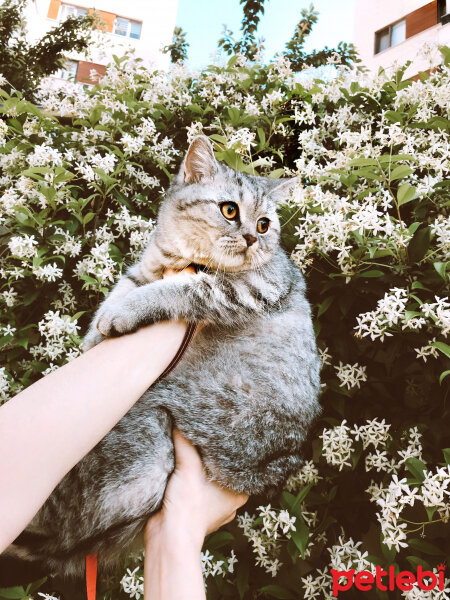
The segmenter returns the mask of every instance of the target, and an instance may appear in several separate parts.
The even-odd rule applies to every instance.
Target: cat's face
[[[218,164],[209,141],[205,136],[197,136],[191,144],[177,179],[171,187],[167,198],[162,207],[158,222],[158,228],[163,228],[165,238],[181,257],[189,261],[214,269],[237,271],[257,269],[269,260],[279,243],[280,223],[275,210],[280,182],[260,177],[248,176]]]

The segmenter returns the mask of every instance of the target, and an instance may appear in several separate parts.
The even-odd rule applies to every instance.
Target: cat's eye
[[[233,202],[227,202],[220,205],[220,207],[221,211],[225,218],[229,220],[233,220],[237,219],[239,212],[239,210],[237,204]]]
[[[267,218],[262,218],[257,221],[257,229],[258,233],[263,234],[267,232],[269,228],[270,222],[271,221]]]

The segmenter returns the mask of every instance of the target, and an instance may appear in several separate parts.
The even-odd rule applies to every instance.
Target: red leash
[[[88,554],[86,557],[86,580],[87,600],[96,600],[96,586],[97,576],[98,554]],[[165,377],[177,366],[188,347],[197,330],[197,324],[191,322],[188,327],[182,342],[175,356],[169,365],[155,382],[157,382]]]
[[[90,554],[86,556],[86,582],[87,596],[87,600],[96,600],[96,590],[97,570],[98,554]]]

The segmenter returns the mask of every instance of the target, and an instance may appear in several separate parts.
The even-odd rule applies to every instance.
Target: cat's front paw
[[[101,312],[97,319],[95,326],[102,336],[107,337],[113,337],[122,335],[133,332],[137,329],[137,323],[131,314],[126,312],[118,305],[109,308]]]
[[[82,352],[86,352],[104,340],[104,336],[94,327],[91,328],[86,335],[83,340],[82,345]]]

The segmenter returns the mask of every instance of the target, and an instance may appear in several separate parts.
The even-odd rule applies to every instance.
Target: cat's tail
[[[85,560],[87,554],[98,554],[99,560],[99,572],[107,572],[119,565],[124,556],[132,547],[135,541],[140,547],[144,543],[140,541],[138,535],[142,533],[149,515],[142,516],[115,524],[106,529],[87,538],[78,540],[76,544],[67,549],[55,544],[53,540],[44,534],[39,534],[26,530],[0,555],[0,588],[16,585],[23,585],[49,575],[59,575],[75,579],[79,579],[85,576]]]
[[[37,543],[36,535],[25,531],[0,555],[0,587],[6,587],[27,584],[48,575],[48,570],[44,562],[39,555],[33,551],[33,546]]]

